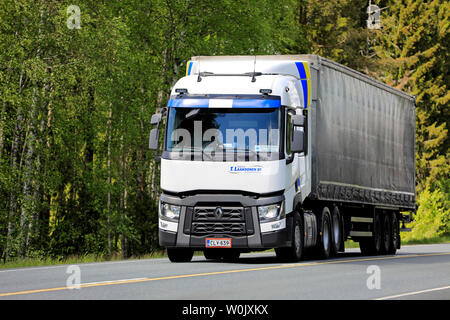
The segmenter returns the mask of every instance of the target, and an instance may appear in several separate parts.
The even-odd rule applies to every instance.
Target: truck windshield
[[[232,155],[258,160],[266,160],[273,159],[273,155],[279,156],[280,150],[280,133],[281,115],[280,108],[187,108],[169,107],[166,136],[166,151],[171,152],[182,151],[187,153],[192,152],[203,153],[203,160],[222,158],[222,160],[237,160]]]

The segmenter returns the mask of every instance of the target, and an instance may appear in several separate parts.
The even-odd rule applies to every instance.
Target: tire
[[[332,238],[331,247],[331,254],[332,256],[336,255],[340,248],[342,237],[342,233],[341,219],[339,211],[340,210],[336,207],[335,207],[331,216],[331,236],[332,234],[331,240]]]
[[[396,214],[394,211],[391,216],[391,242],[390,247],[387,253],[390,254],[394,255],[396,254],[396,250],[400,247],[400,241],[399,226],[399,222]]]
[[[331,226],[331,217],[329,209],[326,206],[322,209],[320,222],[321,224],[319,239],[316,249],[318,258],[321,259],[328,259],[331,254],[332,241]]]
[[[382,239],[380,251],[380,254],[387,254],[390,250],[392,242],[391,220],[389,216],[389,214],[384,214],[383,218],[382,219],[383,223],[382,228]]]
[[[359,241],[359,245],[361,250],[362,255],[376,255],[380,253],[381,248],[382,232],[381,228],[382,228],[381,222],[379,214],[375,214],[374,218],[373,227],[373,233],[372,237],[366,239],[362,239]]]
[[[167,251],[169,259],[172,262],[190,262],[193,256],[193,250],[188,248],[168,248]]]
[[[203,252],[206,259],[211,260],[219,260],[222,258],[222,254],[220,250],[221,249],[205,249]]]
[[[292,233],[291,240],[291,246],[287,247],[275,248],[275,251],[278,258],[283,261],[289,261],[296,262],[301,260],[303,256],[304,248],[304,231],[303,220],[299,213],[295,211],[294,216],[294,220]]]

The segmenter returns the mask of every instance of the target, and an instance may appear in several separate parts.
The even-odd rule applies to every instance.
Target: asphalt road
[[[354,299],[358,300],[375,299],[429,299],[450,300],[450,244],[405,246],[394,255],[374,256],[361,256],[359,249],[347,249],[345,253],[328,260],[307,260],[296,263],[280,263],[272,252],[243,254],[237,263],[231,263],[208,261],[202,256],[194,256],[191,263],[171,263],[167,258],[159,259],[137,260],[85,264],[11,269],[0,270],[0,300],[43,299],[47,300],[58,299],[80,300],[101,299],[111,299],[218,300],[303,300]],[[70,287],[77,286],[77,279],[81,280],[79,289]]]

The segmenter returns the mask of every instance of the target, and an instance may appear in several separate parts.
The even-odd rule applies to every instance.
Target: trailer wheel
[[[168,257],[171,262],[190,262],[193,256],[193,250],[188,248],[167,248]]]
[[[395,255],[396,253],[397,248],[401,247],[400,246],[399,224],[399,223],[395,211],[391,216],[391,242],[390,247],[387,253]]]
[[[341,238],[342,236],[341,231],[341,227],[340,220],[341,222],[339,210],[337,207],[334,207],[331,220],[332,224],[331,223],[332,236],[331,255],[335,255],[339,251],[341,243]]]
[[[304,233],[303,220],[299,213],[294,212],[294,225],[292,233],[291,242],[291,247],[285,247],[275,248],[276,255],[280,260],[287,261],[292,261],[296,262],[301,260],[303,255],[304,247]]]
[[[391,226],[391,219],[389,218],[389,214],[385,214],[382,219],[383,223],[382,228],[382,243],[380,253],[382,254],[386,254],[390,251],[392,235]]]
[[[359,243],[362,255],[376,255],[380,253],[381,247],[382,237],[381,222],[379,214],[375,214],[373,224],[373,233],[372,237],[360,240]]]
[[[325,206],[322,210],[320,222],[321,222],[321,231],[317,245],[316,249],[317,249],[318,258],[323,259],[327,259],[330,257],[332,244],[331,220],[330,210]]]

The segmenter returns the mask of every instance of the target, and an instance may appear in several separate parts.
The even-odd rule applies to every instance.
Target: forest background
[[[23,259],[50,259],[63,260],[70,256],[92,255],[109,259],[114,256],[124,258],[148,255],[159,250],[157,236],[157,207],[159,191],[159,164],[147,147],[151,114],[166,105],[171,86],[185,74],[186,62],[194,55],[318,54],[369,75],[392,86],[416,96],[416,197],[418,207],[410,233],[401,234],[404,241],[441,241],[450,238],[450,162],[448,129],[450,124],[449,61],[450,3],[443,0],[373,0],[381,9],[381,29],[369,30],[366,25],[368,1],[356,0],[153,0],[149,1],[43,0],[1,0],[0,5],[0,256],[3,263]]]

